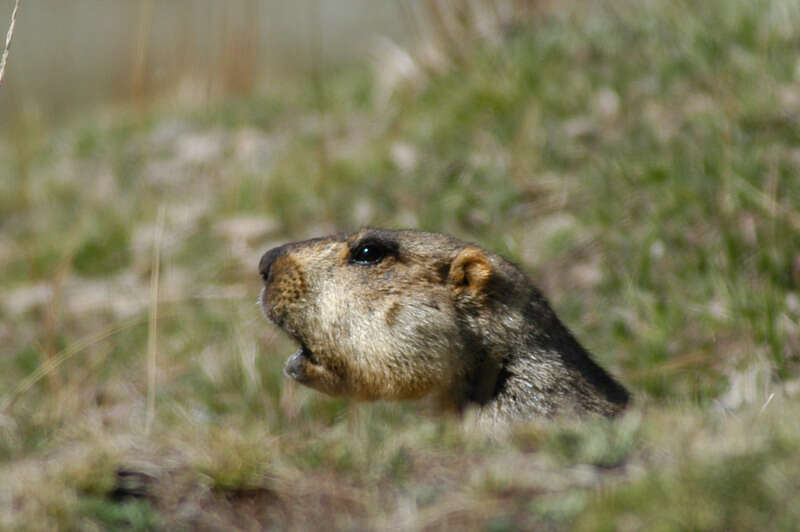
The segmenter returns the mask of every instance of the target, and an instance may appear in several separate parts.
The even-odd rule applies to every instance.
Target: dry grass
[[[20,4],[20,0],[15,0],[15,2],[11,17],[9,28],[6,37],[2,56],[0,56],[0,86],[2,86],[4,80],[6,67],[11,44],[13,38],[18,12]]]
[[[173,103],[87,116],[52,131],[32,116],[0,153],[0,526],[11,529],[522,529],[739,530],[796,528],[800,393],[800,250],[797,73],[797,9],[781,0],[713,2],[697,6],[617,1],[588,5],[578,2],[532,13],[523,23],[497,24],[491,35],[481,35],[478,14],[447,23],[450,36],[470,35],[455,55],[388,48],[375,73],[363,65],[325,75],[324,85],[250,95],[200,107]],[[473,239],[516,260],[538,280],[560,314],[599,359],[636,392],[634,407],[620,420],[535,420],[490,437],[457,420],[436,415],[424,404],[355,404],[297,387],[281,376],[282,363],[295,346],[262,318],[257,307],[259,254],[277,243],[364,224],[420,227]],[[443,14],[460,7],[439,1]]]

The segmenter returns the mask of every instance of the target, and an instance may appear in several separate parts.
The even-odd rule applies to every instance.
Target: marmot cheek
[[[305,289],[305,283],[299,282],[296,277],[291,277],[287,278],[282,276],[268,283],[264,290],[263,302],[269,318],[277,324],[282,327],[285,322],[291,321],[293,315],[300,317],[304,316],[308,313],[305,307],[306,296]]]
[[[262,291],[261,300],[261,304],[262,310],[268,319],[269,319],[279,326],[283,325],[285,310],[285,304],[281,293],[275,289],[274,285],[270,284],[265,287]]]

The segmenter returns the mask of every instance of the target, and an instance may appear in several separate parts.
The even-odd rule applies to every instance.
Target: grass
[[[0,472],[0,528],[59,529],[291,528],[740,530],[797,528],[800,389],[800,155],[799,12],[790,1],[714,1],[701,4],[612,1],[564,4],[488,38],[465,41],[457,58],[394,87],[388,100],[377,96],[376,75],[364,64],[327,75],[321,89],[299,85],[292,93],[264,93],[196,107],[172,103],[87,115],[54,130],[32,115],[0,147]],[[281,375],[282,363],[295,347],[257,312],[257,257],[272,244],[367,224],[449,232],[509,256],[529,271],[582,342],[636,394],[635,404],[622,420],[535,420],[492,439],[430,412],[425,404],[357,404],[296,387]],[[152,278],[159,282],[156,330],[149,326]],[[158,275],[153,274],[154,242],[159,242]]]

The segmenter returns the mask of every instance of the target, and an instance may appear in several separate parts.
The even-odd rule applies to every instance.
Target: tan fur
[[[270,250],[262,257],[260,268],[265,284],[260,300],[266,315],[301,344],[303,349],[288,360],[285,372],[300,383],[331,395],[344,395],[364,400],[385,399],[415,399],[430,395],[437,397],[441,405],[461,410],[474,404],[486,420],[501,421],[551,415],[566,411],[591,412],[612,416],[623,409],[629,397],[626,391],[591,360],[589,356],[557,318],[541,294],[519,268],[500,257],[449,236],[432,233],[367,229],[356,232],[289,244]],[[357,260],[366,249],[381,256],[373,262]]]

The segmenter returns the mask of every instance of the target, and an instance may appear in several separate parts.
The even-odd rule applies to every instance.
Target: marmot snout
[[[629,397],[625,389],[595,364],[553,312],[547,302],[521,270],[503,258],[449,236],[426,232],[367,229],[358,232],[292,243],[269,250],[262,258],[259,268],[265,284],[260,298],[265,315],[300,344],[300,349],[286,362],[286,375],[307,386],[331,395],[344,395],[364,400],[385,399],[414,399],[433,394],[444,405],[460,410],[474,403],[481,408],[481,415],[494,420],[521,419],[570,411],[613,415],[624,409]]]

